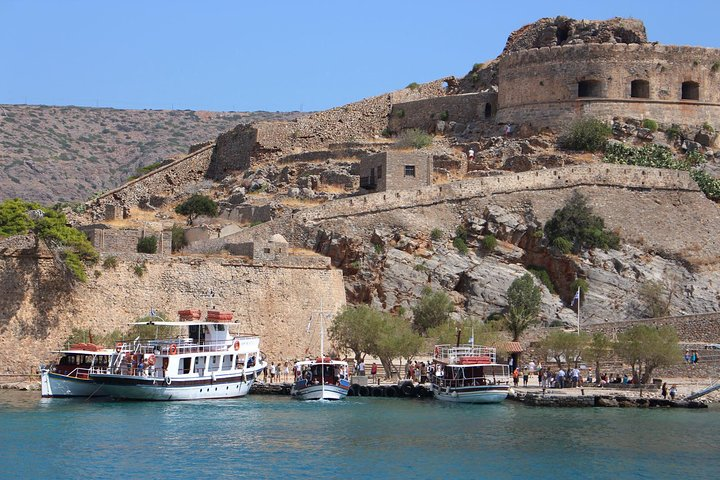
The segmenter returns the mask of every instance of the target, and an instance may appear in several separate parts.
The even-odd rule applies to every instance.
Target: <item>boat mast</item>
[[[320,343],[321,373],[322,397],[325,398],[325,393],[324,370],[324,316],[322,299],[321,297],[320,308],[320,314],[319,312],[320,320]]]

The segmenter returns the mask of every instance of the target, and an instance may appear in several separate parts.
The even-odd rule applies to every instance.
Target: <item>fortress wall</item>
[[[547,47],[516,52],[501,58],[499,66],[498,121],[550,125],[562,125],[569,118],[580,114],[597,115],[607,118],[639,115],[670,123],[698,124],[713,118],[717,120],[720,109],[720,72],[715,65],[720,59],[720,50],[698,47],[627,44],[586,44],[578,45]],[[578,80],[596,80],[601,82],[600,92],[592,97],[578,98]],[[699,101],[681,99],[681,86],[686,80],[699,83]],[[649,98],[631,98],[631,84],[633,80],[649,81]]]
[[[378,193],[337,200],[298,213],[294,216],[301,221],[313,221],[371,213],[401,208],[409,208],[476,197],[481,197],[501,193],[512,193],[527,190],[547,190],[587,185],[610,186],[623,188],[699,191],[697,184],[692,180],[687,172],[639,167],[607,164],[589,166],[574,166],[468,180],[441,185],[436,185],[409,190]]]
[[[490,103],[491,113],[495,113],[497,106],[497,93],[470,93],[459,95],[453,95],[393,104],[388,124],[390,130],[397,132],[410,128],[417,128],[429,131],[434,129],[437,121],[442,120],[465,123],[485,118],[485,105]]]
[[[345,306],[345,293],[341,271],[329,269],[326,265],[319,268],[271,265],[249,265],[196,257],[161,257],[150,255],[118,255],[119,264],[116,269],[102,269],[99,277],[90,276],[88,283],[73,286],[59,270],[51,257],[25,256],[20,257],[0,256],[0,276],[6,289],[0,301],[0,360],[5,371],[24,372],[50,359],[50,351],[60,348],[74,328],[89,329],[97,336],[117,329],[125,330],[128,323],[146,315],[151,307],[174,318],[178,309],[190,307],[206,309],[211,302],[219,308],[234,311],[241,331],[261,335],[261,349],[273,360],[297,358],[305,355],[307,347],[313,352],[319,349],[318,324],[311,325],[311,336],[305,333],[310,316],[320,309],[321,303],[325,311],[334,312]],[[148,269],[140,278],[133,273],[134,266],[143,261]],[[214,298],[207,297],[211,290]]]
[[[142,203],[148,203],[152,196],[159,196],[172,195],[180,192],[187,183],[199,181],[203,179],[210,164],[210,158],[215,144],[211,144],[182,158],[131,181],[99,197],[88,204],[95,220],[102,219],[110,220],[116,217],[121,218],[123,209],[137,206]]]

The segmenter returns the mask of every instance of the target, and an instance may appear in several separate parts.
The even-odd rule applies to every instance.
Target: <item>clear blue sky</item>
[[[160,109],[306,111],[329,108],[403,87],[412,82],[425,82],[449,75],[464,76],[474,63],[490,60],[500,53],[510,32],[539,18],[563,15],[575,18],[606,19],[615,16],[633,17],[645,21],[649,39],[660,43],[720,47],[719,6],[718,0],[694,1],[560,1],[516,0],[508,2],[456,1],[333,0],[217,1],[106,0],[78,1],[0,0],[0,104],[18,103]]]

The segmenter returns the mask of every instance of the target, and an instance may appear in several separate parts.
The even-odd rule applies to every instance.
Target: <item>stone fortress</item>
[[[97,220],[116,218],[129,208],[157,202],[180,191],[183,185],[204,176],[220,181],[232,172],[243,171],[271,162],[290,164],[295,162],[347,157],[364,158],[387,150],[388,144],[358,139],[376,139],[384,133],[416,128],[457,136],[467,132],[469,128],[499,133],[503,123],[534,133],[546,129],[558,131],[574,118],[589,116],[611,121],[616,118],[652,119],[661,123],[697,127],[720,120],[720,49],[661,45],[648,41],[641,21],[616,18],[606,21],[580,21],[559,17],[555,19],[542,19],[513,33],[498,59],[476,67],[463,79],[449,77],[286,122],[262,122],[239,126],[184,158],[133,181],[96,199],[91,206]]]
[[[479,167],[468,164],[467,146],[487,145],[490,153],[501,143],[505,124],[511,124],[518,138],[548,131],[557,132],[572,119],[588,115],[606,120],[650,118],[662,123],[698,128],[704,123],[720,125],[720,49],[663,46],[648,42],[642,22],[620,19],[598,22],[561,18],[540,20],[511,34],[504,52],[495,60],[475,67],[463,78],[448,77],[289,121],[261,122],[239,126],[208,143],[191,148],[187,156],[154,170],[87,203],[86,216],[77,221],[87,226],[131,218],[137,210],[152,211],[175,204],[197,191],[213,191],[216,198],[235,196],[243,198],[259,171],[274,180],[261,186],[291,190],[294,185],[335,182],[342,193],[324,202],[299,207],[263,209],[262,224],[191,244],[184,257],[168,256],[166,240],[160,255],[141,257],[150,267],[150,276],[140,282],[122,280],[124,298],[152,300],[152,291],[167,291],[160,304],[169,308],[182,294],[199,300],[212,279],[206,275],[196,282],[193,272],[205,264],[222,280],[227,299],[242,292],[247,298],[230,300],[230,307],[254,313],[256,332],[268,338],[268,353],[296,356],[303,353],[294,336],[317,305],[312,298],[314,284],[330,293],[325,302],[335,310],[345,304],[340,267],[347,273],[352,257],[343,253],[348,239],[323,229],[325,224],[355,223],[366,232],[387,219],[410,223],[432,208],[446,208],[448,231],[458,223],[456,212],[478,202],[521,200],[530,193],[538,195],[536,205],[547,218],[562,196],[554,193],[575,188],[587,188],[598,212],[648,248],[667,251],[671,257],[682,257],[683,245],[678,243],[686,224],[671,225],[655,239],[643,239],[643,229],[651,228],[652,215],[614,206],[612,197],[646,198],[646,213],[662,198],[670,198],[679,212],[700,211],[707,202],[686,172],[606,165],[541,164],[509,172],[482,172],[481,178],[466,177],[458,182],[433,184],[431,172],[449,164],[464,173]],[[10,321],[20,333],[36,314],[74,314],[86,325],[94,325],[92,315],[80,300],[83,294],[95,298],[98,292],[88,285],[67,310],[54,305],[41,312],[19,297],[22,312]],[[704,264],[716,264],[718,247],[713,225],[720,225],[717,213],[703,212],[691,257]],[[411,128],[435,133],[446,149],[394,150],[391,137]],[[118,233],[95,228],[93,240],[105,255],[128,251],[146,231]],[[325,175],[321,169],[339,159],[351,164],[347,175]],[[129,299],[116,305],[112,313],[141,314]],[[314,250],[332,257],[294,255],[284,238],[293,246]],[[29,280],[14,276],[8,266],[0,274],[31,290]],[[163,271],[164,266],[188,278],[175,283]],[[221,253],[219,260],[198,260],[198,253]],[[545,140],[530,140],[524,143],[530,151]],[[112,274],[96,280],[109,288]],[[140,260],[129,257],[122,262],[129,268]],[[278,313],[283,315],[282,326],[273,322]],[[103,303],[96,299],[88,305],[98,307]],[[247,218],[244,227],[257,219]]]

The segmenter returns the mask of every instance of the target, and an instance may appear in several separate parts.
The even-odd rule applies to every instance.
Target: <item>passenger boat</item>
[[[318,357],[313,360],[300,361],[295,363],[296,378],[291,390],[291,397],[302,400],[337,400],[345,398],[349,392],[350,384],[347,378],[348,363],[344,361],[333,360],[328,357]]]
[[[349,391],[350,383],[347,378],[348,372],[348,364],[344,361],[333,360],[324,355],[324,313],[321,308],[319,315],[320,323],[320,356],[312,360],[296,362],[294,366],[295,377],[291,392],[292,397],[301,400],[339,400],[345,398]]]
[[[72,344],[67,350],[52,352],[60,355],[58,361],[46,366],[41,366],[41,393],[43,397],[96,397],[107,396],[102,390],[101,385],[90,379],[90,373],[106,371],[114,351],[89,343]]]
[[[436,345],[434,352],[433,362],[435,367],[431,377],[432,390],[435,398],[439,400],[461,403],[499,403],[507,397],[510,385],[511,378],[508,366],[496,362],[496,348],[471,345]]]
[[[187,328],[187,336],[180,336],[175,338],[128,342],[118,342],[107,372],[91,372],[90,378],[101,384],[104,392],[114,398],[140,400],[191,400],[242,397],[248,393],[256,377],[266,367],[266,362],[262,359],[257,336],[230,333],[232,314],[228,312],[216,313],[209,311],[206,321],[199,321],[199,311],[184,310],[179,313],[186,321],[172,322],[138,322],[133,324]],[[193,312],[192,316],[184,316],[184,312]]]

